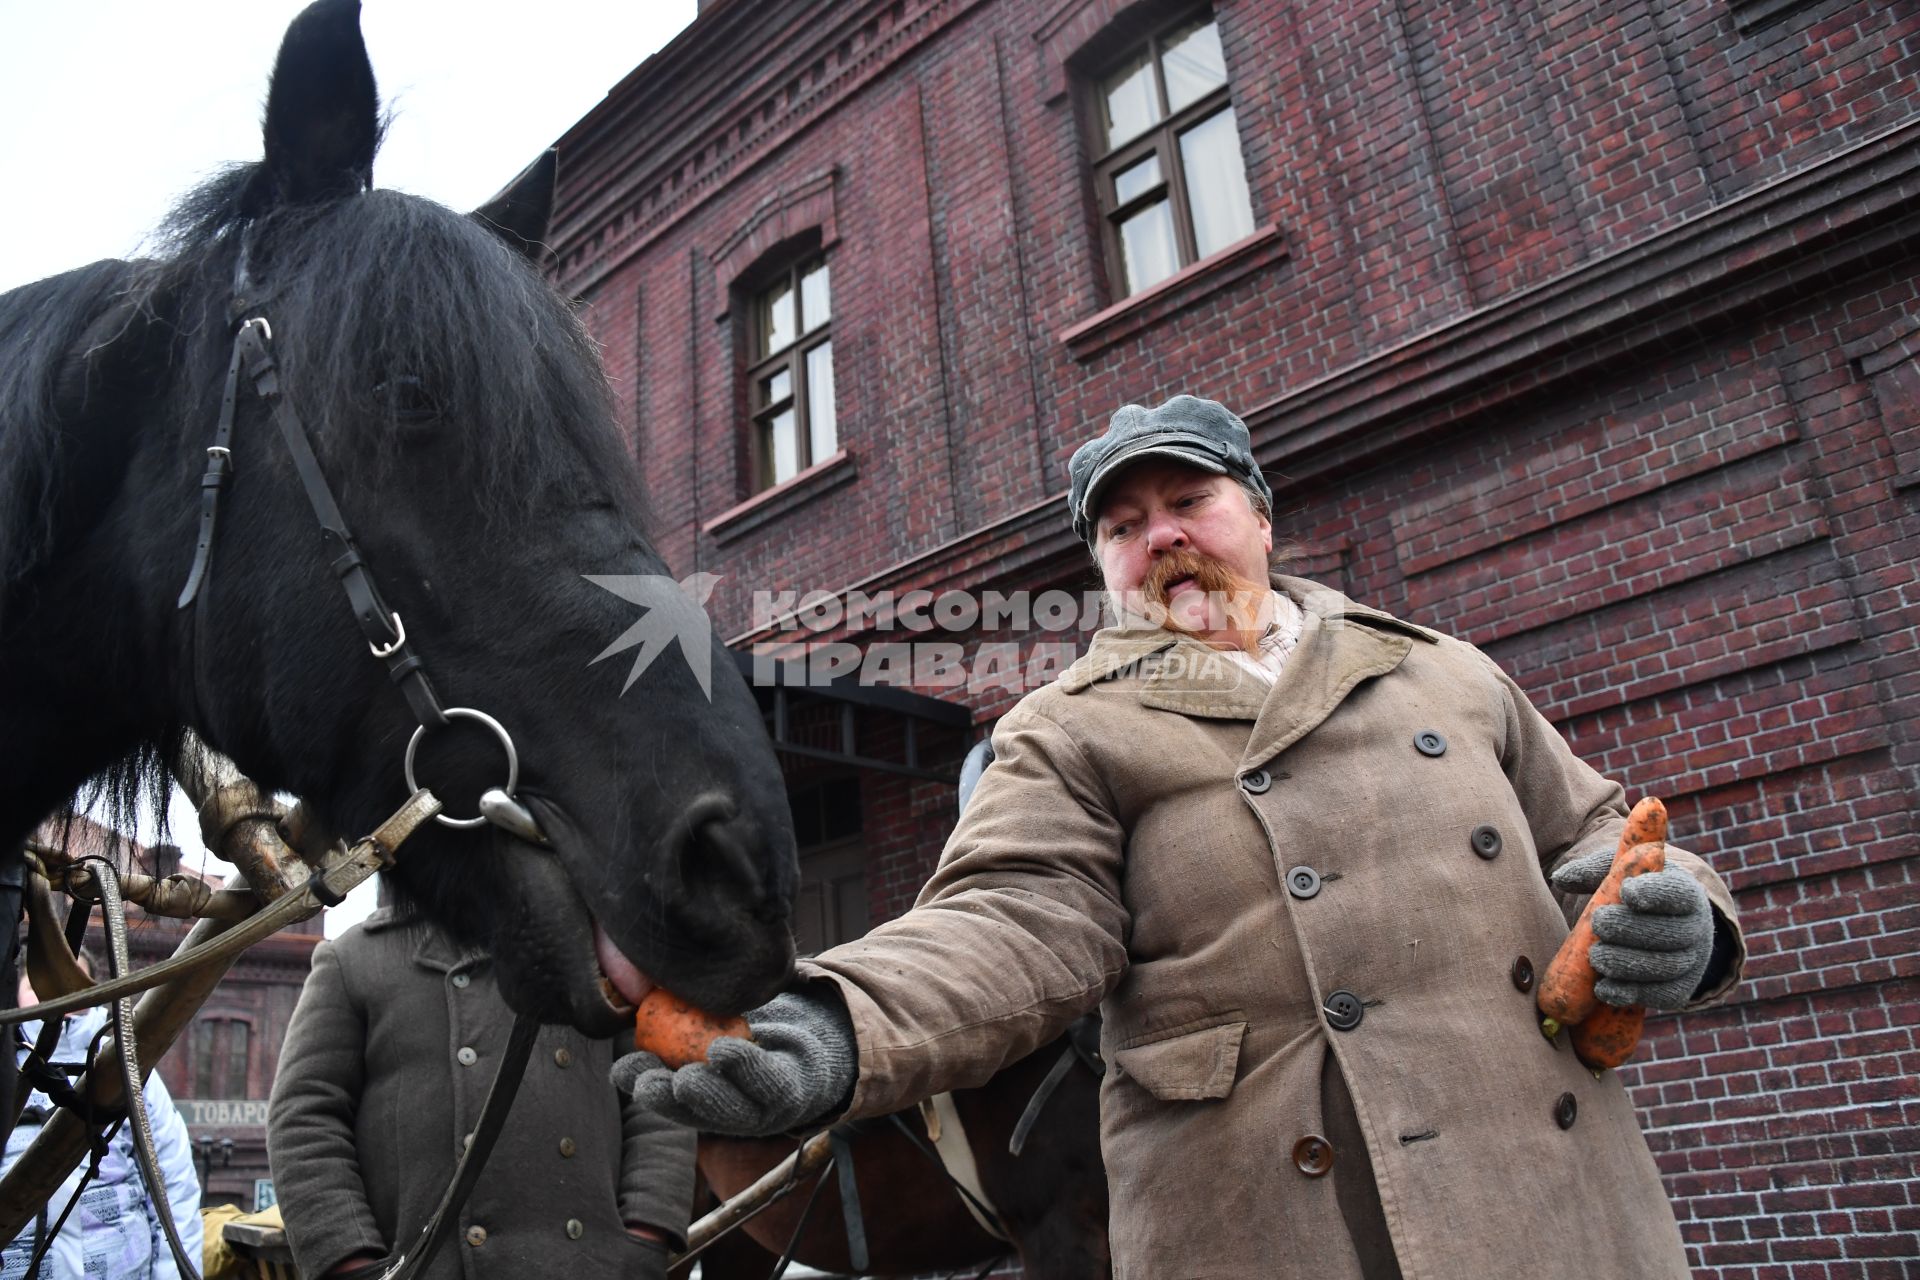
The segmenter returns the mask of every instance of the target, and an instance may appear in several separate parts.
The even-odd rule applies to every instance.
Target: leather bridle
[[[176,607],[195,607],[195,636],[203,630],[205,587],[211,569],[222,493],[235,475],[231,448],[243,378],[258,399],[268,404],[330,552],[330,567],[345,591],[357,625],[373,656],[384,663],[391,681],[401,689],[417,722],[404,754],[403,771],[409,792],[418,790],[413,768],[420,741],[459,718],[491,730],[507,758],[506,784],[485,790],[478,801],[479,814],[463,819],[437,814],[437,822],[456,828],[473,828],[491,823],[533,844],[549,844],[534,815],[515,796],[520,762],[510,733],[495,717],[472,707],[443,707],[426,670],[424,661],[413,649],[401,617],[382,597],[368,562],[349,529],[297,411],[281,393],[279,369],[272,353],[272,326],[253,301],[248,247],[243,241],[236,264],[229,310],[236,327],[213,443],[207,447],[207,466],[201,481],[201,504],[195,557]]]

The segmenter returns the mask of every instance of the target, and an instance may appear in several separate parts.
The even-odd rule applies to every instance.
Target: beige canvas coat
[[[802,966],[844,993],[860,1044],[854,1115],[885,1113],[940,1090],[978,1083],[1098,1003],[1105,1013],[1102,1146],[1111,1183],[1114,1272],[1124,1280],[1277,1277],[1341,1280],[1381,1272],[1355,1254],[1387,1235],[1405,1280],[1505,1277],[1640,1280],[1687,1276],[1680,1238],[1657,1172],[1616,1073],[1599,1079],[1540,1035],[1532,991],[1518,988],[1516,962],[1542,970],[1568,929],[1546,874],[1560,858],[1613,846],[1625,820],[1622,789],[1581,763],[1511,681],[1472,646],[1388,617],[1302,579],[1279,579],[1307,613],[1301,641],[1271,692],[1204,645],[1160,631],[1106,630],[1058,681],[1026,697],[995,729],[996,755],[914,911]],[[1724,884],[1695,858],[1676,849],[1671,860],[1696,875],[1729,925],[1734,913]],[[1355,996],[1360,1022],[1338,1031],[1325,1005],[1341,991]],[[1301,1171],[1322,1163],[1307,1137],[1329,1140],[1332,1176]],[[1730,970],[1701,1003],[1725,993],[1744,959],[1738,946]],[[1357,1194],[1386,1232],[1351,1217]]]

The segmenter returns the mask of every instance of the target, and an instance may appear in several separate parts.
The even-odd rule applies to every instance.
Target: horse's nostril
[[[749,900],[757,903],[764,895],[764,878],[748,847],[747,833],[741,830],[743,824],[736,818],[730,817],[725,819],[711,818],[695,826],[690,856],[706,864],[688,868],[691,874],[726,883],[731,888],[744,889]]]

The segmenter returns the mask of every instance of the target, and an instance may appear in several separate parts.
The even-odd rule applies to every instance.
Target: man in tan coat
[[[749,1016],[756,1041],[720,1041],[708,1062],[671,1073],[643,1054],[622,1059],[614,1078],[647,1104],[700,1128],[768,1132],[897,1109],[936,1092],[979,1083],[1099,1004],[1110,1070],[1101,1101],[1116,1276],[1152,1280],[1195,1277],[1682,1279],[1688,1272],[1676,1223],[1618,1075],[1595,1076],[1540,1031],[1533,986],[1568,930],[1561,891],[1595,888],[1625,824],[1624,792],[1579,761],[1513,683],[1477,649],[1293,577],[1267,578],[1271,498],[1240,420],[1215,403],[1182,396],[1151,410],[1129,405],[1071,463],[1073,515],[1125,617],[1054,683],[1027,696],[994,730],[995,757],[913,911],[801,967],[802,985]],[[1674,848],[1669,867],[1596,915],[1601,998],[1674,1010],[1718,1000],[1737,979],[1744,953],[1727,889],[1698,859]]]

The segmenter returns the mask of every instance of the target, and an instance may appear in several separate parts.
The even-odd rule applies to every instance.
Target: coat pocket
[[[1248,1023],[1236,1020],[1117,1050],[1112,1057],[1118,1070],[1139,1083],[1151,1096],[1164,1101],[1200,1100],[1226,1098],[1234,1087],[1240,1049]]]

